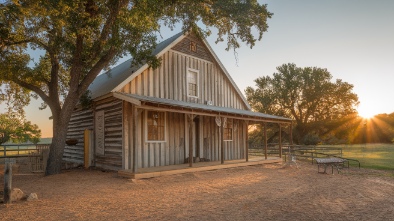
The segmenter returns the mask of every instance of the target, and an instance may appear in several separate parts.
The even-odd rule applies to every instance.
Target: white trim
[[[149,68],[149,66],[150,65],[146,64],[142,66],[137,70],[133,73],[121,83],[112,90],[111,92],[119,91],[120,90],[137,76],[143,72],[145,70]],[[159,58],[170,49],[177,44],[182,40],[189,34],[187,33],[180,35],[179,37],[166,47],[157,54],[156,57]]]
[[[113,92],[113,96],[116,98],[126,101],[132,104],[134,104],[138,106],[141,106],[141,101],[140,101],[137,99],[121,94],[117,92]]]
[[[232,131],[231,140],[222,140],[225,141],[233,141],[234,139],[234,119],[232,118],[228,118],[227,116],[226,124],[227,126],[228,120],[231,120],[232,122],[231,133]],[[223,130],[226,128],[224,127],[223,127]],[[223,135],[224,135],[224,131],[223,131]]]
[[[187,97],[198,98],[199,98],[200,90],[199,92],[200,87],[199,82],[199,74],[200,76],[199,70],[194,69],[190,68],[187,68],[186,71],[186,83]],[[197,86],[196,90],[197,96],[189,95],[189,72],[195,72],[196,74],[196,88]]]
[[[201,38],[202,41],[208,49],[211,54],[214,58],[214,59],[222,70],[233,86],[237,92],[238,94],[241,98],[248,109],[251,110],[251,107],[244,96],[239,89],[224,66],[221,62],[217,55],[215,53],[212,48],[209,44],[205,38]]]
[[[144,112],[144,122],[145,132],[144,136],[145,140],[145,143],[164,143],[168,141],[166,141],[167,127],[167,119],[166,114],[168,112],[156,110],[152,109],[153,110],[145,109]],[[147,122],[148,111],[155,111],[159,112],[164,113],[164,140],[148,140],[148,120]]]
[[[149,65],[148,64],[144,64],[146,65],[141,66],[138,70],[133,73],[121,83],[113,89],[112,88],[111,92],[115,92],[119,91],[130,82],[136,77],[141,74],[141,73],[147,69],[148,69]]]

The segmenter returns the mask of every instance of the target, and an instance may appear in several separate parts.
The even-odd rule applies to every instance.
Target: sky
[[[297,0],[262,0],[258,2],[268,5],[268,10],[274,14],[272,18],[268,20],[268,32],[264,33],[263,38],[251,50],[246,44],[237,50],[237,61],[232,51],[225,51],[226,43],[215,44],[216,37],[215,32],[207,39],[213,49],[242,92],[249,86],[255,86],[254,80],[262,76],[272,76],[276,71],[276,67],[286,63],[294,63],[299,67],[316,67],[325,68],[333,75],[333,80],[340,79],[354,85],[353,92],[358,95],[360,103],[358,110],[361,116],[370,117],[376,114],[394,112],[394,1],[388,0]],[[48,108],[42,111],[38,110],[40,102],[35,100],[26,110],[27,119],[36,124],[42,129],[42,137],[52,137],[52,121],[48,119],[51,115]],[[179,32],[180,28],[173,31],[163,31],[161,41]],[[2,108],[5,104],[0,104]]]

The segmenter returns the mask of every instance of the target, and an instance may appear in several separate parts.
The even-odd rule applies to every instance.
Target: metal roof
[[[91,98],[94,99],[107,94],[111,92],[120,84],[126,80],[134,73],[141,68],[147,64],[143,64],[132,66],[132,59],[130,59],[113,68],[105,73],[98,75],[89,87],[88,90],[92,91],[91,92]],[[173,36],[158,44],[153,52],[153,55],[157,55],[177,39],[184,34],[181,32]]]
[[[119,91],[123,86],[129,82],[136,76],[141,73],[144,69],[148,68],[147,64],[143,64],[132,66],[131,67],[132,59],[130,59],[117,66],[103,74],[97,76],[96,78],[88,88],[91,92],[91,98],[94,99],[108,94],[112,92]],[[235,83],[226,69],[212,49],[206,39],[202,38],[201,40],[205,45],[214,58],[217,63],[222,70],[224,74],[230,82],[248,109],[252,109],[249,104]],[[171,48],[175,44],[182,40],[186,36],[183,32],[179,32],[179,33],[173,36],[158,44],[153,52],[153,55],[159,56],[163,53]]]
[[[223,107],[208,105],[197,103],[193,103],[175,100],[154,97],[144,96],[134,94],[130,94],[118,92],[115,92],[116,97],[127,101],[129,97],[130,98],[142,102],[147,102],[156,104],[160,104],[172,106],[176,107],[189,109],[193,110],[208,111],[217,113],[234,114],[246,117],[258,118],[262,118],[268,120],[287,122],[291,122],[293,119],[288,118],[271,115],[255,112],[248,110],[239,109]]]

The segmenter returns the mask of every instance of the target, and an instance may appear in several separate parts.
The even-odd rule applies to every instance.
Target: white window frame
[[[186,78],[186,83],[187,97],[189,97],[198,98],[199,96],[199,70],[194,69],[190,68],[187,68],[186,76],[187,80]],[[189,72],[195,72],[196,74],[196,90],[197,96],[189,95]]]
[[[145,142],[150,143],[161,143],[166,142],[167,128],[167,115],[165,111],[147,110],[145,110],[144,117],[144,123],[145,135],[144,133],[145,138]],[[148,137],[148,113],[149,111],[153,112],[157,112],[164,113],[164,140],[149,140]]]
[[[232,119],[227,118],[226,121],[226,126],[228,122],[228,120],[231,120],[232,124],[231,131],[231,139],[226,140],[225,138],[223,141],[233,141],[234,137],[234,119],[230,118]],[[223,135],[224,137],[224,133],[225,127],[223,127]]]

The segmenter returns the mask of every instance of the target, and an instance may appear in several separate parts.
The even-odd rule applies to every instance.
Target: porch
[[[246,161],[243,159],[235,160],[231,160],[225,161],[222,165],[220,161],[204,162],[194,163],[192,168],[187,164],[182,164],[166,166],[155,167],[143,168],[139,168],[137,173],[133,173],[132,169],[118,171],[118,176],[133,179],[138,179],[158,177],[167,175],[171,175],[204,171],[223,169],[238,167],[252,166],[255,165],[264,164],[281,163],[282,159],[278,157],[268,157],[266,160],[265,157],[253,157]]]

